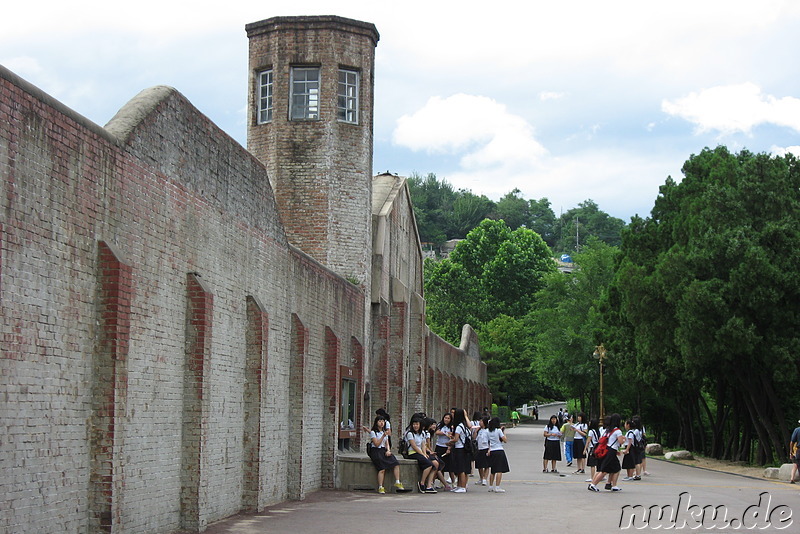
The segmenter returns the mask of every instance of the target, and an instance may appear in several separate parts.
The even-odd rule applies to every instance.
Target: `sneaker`
[[[554,473],[558,474],[560,472],[556,469],[555,469],[550,472],[553,473]]]
[[[382,486],[381,485],[378,489],[378,493],[381,494],[385,494],[386,492],[384,487]]]
[[[581,469],[580,468],[579,473],[584,474],[585,474],[585,469]]]
[[[610,483],[606,483],[608,484],[605,484],[605,488],[606,490],[610,490],[612,489],[612,485]]]
[[[494,486],[489,486],[488,488],[488,492],[494,492],[495,490]],[[794,483],[793,481],[792,483]]]
[[[483,486],[487,486],[487,481],[488,480],[484,479],[481,481],[481,485]]]
[[[454,492],[452,493],[466,493],[467,491],[467,489],[463,487],[458,487],[452,491]]]
[[[427,487],[429,488],[425,488],[424,493],[433,493],[433,494],[437,493],[437,491],[436,489],[432,487]]]
[[[587,489],[590,491],[597,492],[601,491],[593,484],[589,484]]]
[[[417,488],[420,494],[421,493],[425,493],[425,486],[421,483],[417,483]]]
[[[641,480],[641,476],[637,475],[633,477],[633,480],[637,480],[635,481]]]
[[[394,487],[399,491],[405,491],[404,485],[399,481],[398,481],[394,483]]]
[[[628,476],[626,476],[621,480],[626,481],[630,481],[634,480],[634,477]]]
[[[477,485],[482,485],[482,481],[480,480],[475,480],[474,484]]]
[[[572,473],[574,474],[580,474],[581,472],[581,470],[577,470]]]
[[[568,462],[567,465],[567,467],[571,467],[572,466],[572,462]]]
[[[585,479],[585,482],[587,482],[591,483],[593,479],[591,478],[587,479]]]
[[[611,488],[611,491],[617,492],[622,491],[622,488],[615,486]]]
[[[502,488],[498,486],[496,486],[494,490],[497,493],[505,493],[505,490]]]

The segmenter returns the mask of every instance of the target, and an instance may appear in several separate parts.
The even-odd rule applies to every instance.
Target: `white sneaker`
[[[488,480],[484,479],[481,481],[481,485],[483,486],[487,486],[487,481]]]
[[[454,492],[452,493],[465,493],[467,492],[466,488],[462,487],[458,487],[452,491]]]
[[[497,493],[505,493],[505,490],[502,488],[498,486],[496,486],[494,490]]]
[[[473,483],[476,485],[481,485],[482,483],[482,481],[481,480],[477,480]]]
[[[593,479],[591,478],[587,479],[585,479],[585,482],[592,482]]]
[[[611,489],[611,491],[617,492],[622,491],[622,488],[616,487],[618,486],[613,486]]]
[[[630,476],[626,476],[621,480],[626,481],[630,481],[634,479],[635,478]]]

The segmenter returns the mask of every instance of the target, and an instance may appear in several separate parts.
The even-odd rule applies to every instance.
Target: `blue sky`
[[[247,42],[244,24],[279,15],[338,15],[374,23],[381,36],[376,52],[374,173],[389,171],[402,175],[434,173],[455,186],[497,199],[517,187],[525,198],[548,198],[557,214],[591,198],[606,212],[627,221],[634,214],[647,216],[667,175],[680,180],[683,161],[704,148],[723,144],[734,150],[800,155],[800,74],[797,67],[800,37],[800,2],[785,0],[703,0],[663,2],[621,1],[428,2],[391,3],[351,0],[338,7],[329,1],[261,2],[233,0],[223,3],[142,0],[134,4],[92,1],[60,2],[48,0],[4,7],[0,25],[0,63],[101,126],[142,89],[155,85],[172,85],[237,141],[246,145]]]

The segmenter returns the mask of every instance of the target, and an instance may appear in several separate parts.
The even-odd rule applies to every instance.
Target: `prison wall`
[[[336,395],[336,368],[363,360],[364,292],[287,242],[264,167],[172,88],[154,87],[135,98],[103,129],[0,67],[0,315],[0,458],[1,530],[9,532],[142,532],[203,531],[208,523],[243,510],[254,510],[319,489],[331,469],[336,435],[325,393]]]

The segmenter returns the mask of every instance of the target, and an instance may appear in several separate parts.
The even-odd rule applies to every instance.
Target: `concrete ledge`
[[[377,490],[377,472],[366,452],[360,453],[341,453],[337,454],[337,466],[335,480],[335,488],[347,490]],[[419,479],[419,469],[416,461],[399,457],[401,479],[406,489],[414,490]],[[391,472],[387,472],[384,484],[387,492],[394,492],[394,480]]]

